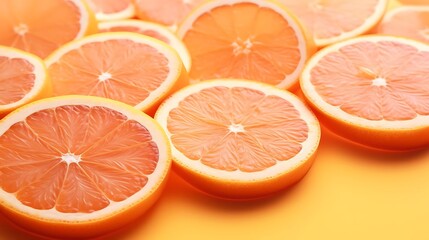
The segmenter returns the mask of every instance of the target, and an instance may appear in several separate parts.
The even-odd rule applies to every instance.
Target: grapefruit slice
[[[429,70],[428,66],[429,58],[429,45],[416,41],[397,37],[383,36],[365,36],[338,43],[321,50],[310,59],[301,76],[301,87],[305,97],[313,108],[318,112],[321,122],[338,134],[358,143],[382,149],[395,150],[408,150],[429,146]]]
[[[315,157],[320,137],[320,129],[318,121],[303,103],[294,95],[271,85],[243,80],[230,79],[206,81],[191,85],[175,93],[160,106],[156,114],[155,118],[167,133],[172,146],[172,153],[175,169],[184,179],[203,191],[215,196],[232,199],[241,199],[256,198],[271,194],[281,190],[300,180],[310,168]]]
[[[42,5],[39,0],[2,0],[0,3],[0,20],[1,24],[0,31],[0,44],[21,49],[39,56],[39,57],[44,58],[61,45],[72,40],[77,39],[89,34],[96,33],[97,29],[95,18],[93,14],[83,2],[79,0],[44,0]]]
[[[206,0],[159,0],[155,1],[151,0],[134,0],[136,8],[136,14],[138,18],[143,20],[157,23],[165,25],[170,27],[174,30],[176,29],[178,24],[180,24],[187,15],[197,6]]]
[[[195,82],[208,79],[223,78],[239,78],[268,83],[286,89],[297,87],[297,80],[306,60],[314,51],[312,40],[306,36],[303,29],[296,19],[281,5],[271,1],[259,0],[218,0],[204,3],[189,15],[179,27],[178,34],[187,47],[191,55],[192,65],[190,73],[190,79]]]
[[[45,65],[42,59],[34,55],[15,48],[0,46],[0,118],[17,108],[28,103],[38,99],[50,96],[51,92],[51,88],[49,79]]]
[[[88,4],[95,14],[97,20],[102,21],[107,21],[124,19],[128,19],[134,17],[135,13],[135,9],[134,5],[131,0],[86,0]]]
[[[377,32],[381,34],[385,34],[410,38],[427,43],[429,43],[429,2],[427,6],[404,6],[398,7],[388,12],[383,19],[381,23],[378,27]]]
[[[320,48],[340,41],[358,36],[371,31],[379,22],[382,18],[388,5],[388,0],[313,0],[278,0],[290,9],[303,23],[313,35],[316,45]]]
[[[65,96],[36,101],[17,110],[0,121],[0,212],[27,230],[47,236],[61,238],[73,238],[92,237],[112,231],[134,220],[150,207],[160,195],[171,164],[169,143],[163,131],[153,119],[128,105],[108,99],[84,96]]]
[[[177,52],[166,44],[153,38],[134,33],[117,32],[113,33],[109,32],[91,35],[63,46],[48,57],[46,61],[53,85],[53,92],[54,96],[67,95],[89,95],[109,98],[123,102],[133,106],[152,115],[161,101],[167,96],[178,89],[188,84],[187,73]]]
[[[103,22],[99,23],[98,27],[100,32],[119,32],[123,31],[128,32],[134,32],[153,37],[162,41],[168,44],[178,52],[187,71],[189,71],[191,66],[191,59],[188,51],[186,47],[182,41],[178,38],[176,34],[166,27],[162,25],[150,22],[143,21],[139,20],[121,20],[117,21],[111,21]]]

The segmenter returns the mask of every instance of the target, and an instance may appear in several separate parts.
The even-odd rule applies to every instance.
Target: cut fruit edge
[[[293,73],[288,75],[278,84],[276,86],[282,89],[296,89],[299,85],[298,81],[300,73],[309,57],[313,55],[318,50],[312,36],[298,18],[289,10],[284,6],[276,1],[246,0],[209,0],[202,4],[201,4],[196,8],[180,23],[176,32],[180,39],[183,39],[187,32],[192,29],[193,23],[200,17],[205,14],[209,14],[211,10],[217,7],[242,3],[251,3],[262,7],[266,7],[281,15],[291,28],[293,28],[297,38],[299,52],[301,57],[297,66]]]
[[[13,194],[0,189],[0,200],[3,210],[12,213],[5,213],[6,215],[19,216],[40,221],[62,224],[66,225],[69,223],[76,224],[93,223],[103,221],[120,214],[146,201],[153,193],[158,191],[160,187],[167,178],[171,164],[171,151],[169,143],[164,131],[159,124],[146,114],[124,103],[104,98],[88,96],[72,95],[48,98],[36,101],[19,108],[4,118],[0,120],[0,136],[4,134],[13,124],[23,121],[30,115],[39,111],[64,106],[80,105],[92,107],[99,106],[119,112],[128,118],[128,120],[134,120],[142,124],[148,131],[152,137],[152,140],[157,143],[159,154],[157,165],[153,173],[149,175],[147,184],[140,190],[123,201],[117,202],[111,201],[109,205],[103,209],[89,213],[63,213],[53,209],[45,210],[39,210],[22,204]]]
[[[113,13],[95,12],[95,16],[98,21],[102,22],[106,22],[114,20],[120,20],[127,19],[131,18],[135,16],[135,6],[130,1],[130,4],[124,9],[118,12]]]
[[[339,108],[328,103],[321,98],[315,89],[314,85],[310,82],[311,78],[310,73],[314,66],[316,66],[320,60],[330,53],[337,52],[343,47],[362,42],[369,42],[390,41],[404,44],[412,46],[421,51],[425,51],[429,53],[429,45],[418,41],[401,37],[397,37],[384,35],[367,35],[343,41],[332,45],[318,51],[307,63],[301,75],[300,82],[302,91],[307,101],[308,101],[320,111],[331,118],[336,119],[344,123],[371,129],[377,132],[389,132],[391,131],[396,132],[401,131],[405,132],[409,130],[424,129],[429,129],[429,116],[425,116],[419,115],[415,118],[410,120],[394,121],[381,120],[375,121],[362,118],[345,112]]]
[[[99,26],[99,30],[108,29],[115,27],[123,27],[128,26],[137,28],[141,30],[151,30],[159,33],[164,36],[170,41],[169,45],[178,53],[181,58],[184,65],[187,71],[189,71],[191,67],[191,58],[188,50],[182,41],[178,37],[175,33],[165,26],[156,23],[140,20],[130,19],[128,20],[110,21],[100,22],[98,26]]]
[[[308,125],[308,138],[303,142],[301,151],[296,155],[290,159],[283,161],[277,161],[277,164],[262,171],[249,173],[238,171],[229,172],[212,168],[205,165],[198,161],[190,160],[170,142],[172,149],[173,162],[182,168],[190,170],[198,174],[208,178],[215,179],[219,181],[240,183],[259,182],[267,181],[288,174],[303,165],[315,155],[319,144],[321,134],[318,120],[308,107],[297,97],[293,94],[285,90],[279,89],[267,84],[239,79],[218,79],[214,80],[208,80],[188,86],[177,92],[164,101],[155,115],[155,119],[159,122],[170,139],[172,134],[168,131],[167,125],[167,121],[170,111],[177,107],[182,100],[187,97],[202,90],[214,87],[223,87],[232,88],[237,87],[248,88],[260,91],[268,95],[274,95],[286,100],[291,103]]]

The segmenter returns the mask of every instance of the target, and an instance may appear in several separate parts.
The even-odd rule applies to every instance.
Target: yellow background
[[[429,149],[410,153],[387,153],[366,149],[346,142],[323,129],[323,136],[316,161],[306,177],[294,186],[266,199],[243,202],[235,202],[216,199],[199,192],[174,174],[170,178],[164,193],[157,203],[143,217],[133,224],[103,239],[144,240],[165,240],[184,239],[188,240],[217,239],[224,240],[283,239],[323,239],[366,240],[370,239],[403,240],[429,240]],[[0,215],[0,239],[17,240],[35,239],[10,226]]]

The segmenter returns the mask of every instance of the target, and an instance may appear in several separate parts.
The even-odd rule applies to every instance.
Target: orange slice
[[[388,4],[388,0],[302,0],[298,1],[294,0],[278,0],[282,3],[298,16],[298,17],[313,35],[315,43],[318,47],[322,47],[369,32],[376,26],[383,16]]]
[[[378,27],[377,32],[383,34],[399,36],[410,38],[424,42],[429,43],[429,2],[427,6],[404,6],[398,7],[393,10],[388,12],[381,23]]]
[[[155,1],[151,0],[134,0],[136,8],[136,13],[137,17],[143,20],[159,23],[164,25],[169,26],[175,29],[183,20],[195,7],[207,0],[159,0]]]
[[[312,41],[304,35],[304,31],[296,20],[285,8],[274,2],[262,0],[218,0],[208,2],[198,8],[188,16],[178,30],[178,34],[190,51],[192,62],[190,74],[191,81],[220,78],[238,78],[264,82],[283,88],[293,88],[297,86],[297,79],[308,56],[313,54]]]
[[[170,46],[156,39],[135,33],[116,32],[95,34],[65,45],[49,56],[46,61],[53,85],[53,92],[55,96],[73,94],[105,97],[124,102],[152,115],[159,104],[165,97],[188,83],[187,73],[178,54]]]
[[[425,6],[429,5],[429,2],[426,0],[396,0],[405,5],[420,5]]]
[[[13,110],[34,100],[50,96],[51,92],[50,84],[45,65],[42,59],[32,54],[13,48],[0,46],[0,118]]]
[[[126,19],[134,17],[135,13],[135,9],[134,5],[131,0],[87,0],[88,4],[95,14],[97,20],[102,21],[113,20]]]
[[[396,150],[409,150],[429,145],[429,70],[428,66],[429,58],[429,45],[415,41],[402,38],[385,36],[366,36],[345,41],[328,47],[315,54],[308,62],[301,76],[301,88],[310,105],[317,111],[322,122],[333,131],[353,141],[377,148]]]
[[[261,197],[281,190],[300,180],[310,168],[314,159],[320,137],[320,128],[317,119],[295,95],[267,84],[242,80],[229,79],[206,81],[191,85],[175,93],[162,104],[154,117],[166,131],[172,146],[172,152],[175,169],[182,177],[198,188],[210,194],[224,198],[243,199]]]
[[[81,0],[44,0],[42,5],[40,0],[2,0],[0,3],[0,20],[1,24],[0,31],[0,44],[17,48],[30,52],[44,58],[61,45],[72,40],[77,39],[85,35],[97,32],[96,22],[93,14]]]
[[[171,162],[169,142],[163,131],[153,119],[128,105],[108,99],[83,96],[64,96],[36,101],[17,110],[0,121],[0,212],[24,228],[32,232],[61,239],[72,238],[92,237],[112,231],[134,220],[150,207],[160,195],[170,168]]]
[[[99,23],[98,27],[100,32],[118,32],[122,31],[129,32],[134,32],[153,37],[162,41],[168,44],[176,50],[180,56],[185,67],[189,72],[191,65],[191,59],[188,50],[184,44],[171,30],[164,26],[159,24],[138,20],[120,20],[118,21],[111,21],[103,22]]]

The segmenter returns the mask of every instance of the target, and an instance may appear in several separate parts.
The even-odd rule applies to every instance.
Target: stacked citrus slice
[[[301,179],[312,165],[320,138],[320,128],[317,120],[307,108],[297,97],[290,93],[267,84],[238,80],[220,80],[206,81],[186,87],[174,94],[161,105],[156,114],[155,118],[167,133],[172,146],[172,154],[177,172],[193,185],[206,192],[219,197],[238,199],[255,198],[271,194],[287,187]]]
[[[281,0],[279,1],[292,10],[304,24],[313,35],[316,43],[318,47],[322,47],[347,39],[358,36],[371,31],[383,17],[388,4],[388,0],[325,0],[321,1],[317,0]]]
[[[428,82],[429,70],[428,66],[429,58],[429,45],[420,42],[397,37],[381,36],[367,36],[353,39],[336,44],[321,50],[309,60],[301,76],[301,88],[307,100],[319,114],[321,121],[334,131],[354,141],[377,148],[396,150],[407,150],[429,146],[429,86]]]
[[[126,19],[134,17],[135,13],[135,8],[132,0],[86,0],[89,6],[94,12],[97,20],[102,21],[108,21],[113,20]]]
[[[170,150],[168,141],[163,131],[153,119],[126,104],[102,98],[79,96],[64,96],[36,101],[17,110],[0,121],[0,208],[1,212],[23,227],[34,232],[63,239],[96,236],[116,229],[134,220],[150,207],[160,194],[170,167]]]
[[[283,6],[275,2],[263,0],[219,0],[205,2],[189,15],[179,27],[178,34],[188,48],[192,59],[192,67],[190,73],[191,82],[217,78],[237,78],[263,82],[278,86],[280,88],[292,88],[297,87],[298,77],[307,59],[315,49],[311,38],[304,34],[305,32],[295,17],[288,12]]]
[[[82,0],[44,0],[42,5],[39,0],[2,0],[0,3],[0,20],[1,24],[0,31],[0,44],[21,49],[44,58],[63,44],[72,40],[80,38],[85,35],[97,32],[95,17]]]
[[[63,46],[48,57],[46,61],[53,86],[53,94],[57,96],[62,95],[71,95],[75,94],[96,96],[109,98],[123,102],[133,106],[152,115],[161,101],[170,94],[188,83],[187,73],[179,56],[170,46],[156,39],[135,33],[116,32],[95,34],[70,43]]]
[[[383,19],[383,20],[377,29],[378,33],[405,37],[410,38],[424,42],[429,43],[429,2],[427,6],[401,6],[394,9],[388,12]]]
[[[47,74],[45,65],[42,59],[32,54],[13,48],[0,46],[0,118],[19,107],[40,98],[49,97],[51,93],[51,88],[49,78]]]
[[[189,71],[191,66],[191,59],[188,51],[186,47],[182,41],[171,30],[164,26],[156,23],[129,19],[131,20],[108,21],[99,23],[98,27],[100,32],[133,32],[138,33],[152,37],[160,40],[170,45],[179,54],[186,69]]]

